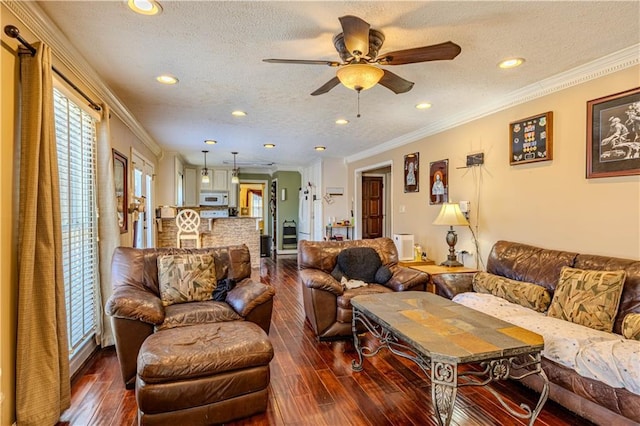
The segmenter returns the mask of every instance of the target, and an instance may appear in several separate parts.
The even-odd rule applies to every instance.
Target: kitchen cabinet
[[[212,190],[217,191],[229,191],[229,187],[228,170],[213,170],[212,183]]]
[[[194,206],[198,204],[197,183],[197,169],[193,168],[185,167],[184,170],[184,206]]]
[[[238,197],[239,185],[237,184],[230,184],[229,187],[229,196],[228,200],[229,204],[229,208],[230,207],[238,208]]]

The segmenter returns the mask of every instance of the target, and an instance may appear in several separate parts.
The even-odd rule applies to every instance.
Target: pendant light
[[[202,151],[204,155],[204,167],[201,172],[202,176],[201,182],[204,184],[209,184],[210,182],[209,172],[207,168],[206,161],[206,156],[208,152],[208,150],[202,150]]]
[[[239,181],[238,170],[236,166],[236,154],[237,156],[238,152],[232,152],[234,159],[232,175],[231,182],[233,184],[239,184]]]

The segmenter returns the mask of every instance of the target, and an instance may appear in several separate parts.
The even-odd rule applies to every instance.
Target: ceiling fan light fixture
[[[383,70],[373,65],[358,63],[344,66],[337,70],[337,77],[343,85],[350,89],[358,91],[370,89],[378,83],[382,78],[384,74]]]

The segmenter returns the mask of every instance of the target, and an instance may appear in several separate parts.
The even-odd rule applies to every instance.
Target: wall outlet
[[[406,213],[406,206],[404,205],[399,205],[399,213]]]
[[[468,201],[460,201],[459,204],[460,209],[462,213],[468,213],[469,211],[470,206],[470,202]]]

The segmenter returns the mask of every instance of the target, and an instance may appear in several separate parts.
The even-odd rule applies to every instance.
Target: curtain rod
[[[4,27],[4,31],[7,36],[17,39],[23,46],[31,52],[31,56],[35,55],[37,51],[34,47],[21,36],[18,28],[12,25],[7,25]],[[61,72],[52,65],[52,70],[69,85],[85,99],[93,109],[97,111],[101,111],[101,106],[99,105],[90,98],[77,86],[71,81]]]

